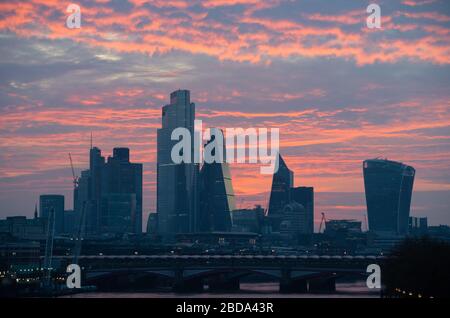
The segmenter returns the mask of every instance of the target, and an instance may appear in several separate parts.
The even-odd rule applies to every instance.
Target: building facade
[[[257,205],[252,209],[242,209],[234,210],[231,214],[232,216],[233,232],[246,232],[257,233],[262,234],[264,225],[264,210],[261,206]]]
[[[54,212],[54,219],[55,225],[54,223],[55,234],[60,234],[64,233],[64,210],[65,212],[64,203],[64,195],[45,194],[40,196],[39,205],[39,214],[40,218],[48,219],[50,214],[50,213]]]
[[[290,202],[290,190],[294,184],[294,174],[287,166],[280,154],[278,156],[278,171],[273,175],[272,184],[269,202],[268,215],[274,215],[282,213],[284,206]]]
[[[113,148],[113,157],[109,156],[106,162],[99,148],[93,147],[90,151],[90,165],[89,170],[82,171],[81,176],[78,181],[78,185],[76,189],[76,201],[74,201],[74,208],[76,216],[76,227],[83,223],[84,231],[88,234],[121,233],[142,233],[142,180],[143,168],[142,164],[130,162],[129,148]]]
[[[284,206],[282,215],[281,220],[279,232],[285,238],[291,240],[299,238],[300,235],[311,234],[310,230],[308,226],[308,217],[307,212],[304,206],[296,202],[292,201]]]
[[[24,216],[16,216],[12,217],[8,217],[4,220],[0,220],[0,233],[7,233],[16,238],[25,239],[34,239],[41,240],[46,237],[48,223],[46,218],[38,218],[28,219]]]
[[[109,157],[103,168],[101,189],[102,189],[101,199],[100,226],[101,233],[136,233],[138,234],[142,232],[142,182],[143,168],[142,164],[130,162],[129,148],[113,148],[113,157]]]
[[[364,180],[367,210],[369,230],[381,234],[394,235],[405,235],[408,231],[408,224],[415,171],[413,167],[397,162],[384,159],[374,159],[364,161],[363,167]]]
[[[195,231],[198,223],[197,216],[197,201],[198,199],[197,188],[199,169],[199,165],[194,163],[183,163],[177,164],[172,161],[171,155],[172,147],[178,142],[171,139],[171,135],[174,129],[181,127],[188,129],[191,134],[191,159],[194,155],[194,149],[193,145],[194,133],[195,104],[190,102],[190,92],[187,90],[178,90],[170,93],[170,104],[163,106],[162,111],[162,127],[157,130],[157,202],[158,224],[158,232],[163,235],[172,235],[178,233],[187,233]]]
[[[214,156],[218,155],[218,157],[222,158],[221,162],[204,163],[201,170],[199,178],[199,209],[198,226],[197,231],[202,232],[213,232],[217,231],[224,232],[230,232],[232,227],[231,212],[236,209],[235,203],[235,199],[230,172],[229,165],[226,161],[226,151],[225,146],[215,143],[215,139],[217,128],[212,128],[211,133],[212,137],[205,147],[206,150],[210,146]],[[220,131],[220,136],[224,133]]]
[[[428,218],[426,217],[409,217],[409,226],[408,230],[409,234],[414,235],[420,236],[422,235],[426,235],[428,231]]]
[[[301,234],[312,234],[314,231],[314,187],[294,187],[296,188],[291,188],[291,192],[290,196],[291,202],[296,202],[302,205],[305,209],[306,216],[305,219],[305,233]]]

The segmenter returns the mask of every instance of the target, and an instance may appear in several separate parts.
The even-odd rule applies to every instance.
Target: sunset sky
[[[315,186],[316,194],[316,225],[320,220],[320,212],[326,212],[328,218],[356,218],[364,221],[365,204],[361,162],[367,158],[384,157],[411,165],[417,169],[411,215],[428,216],[431,224],[450,223],[450,2],[446,0],[378,0],[366,1],[344,0],[204,0],[122,0],[72,1],[81,7],[81,29],[66,28],[66,8],[70,2],[46,0],[20,1],[1,1],[0,9],[0,217],[32,214],[40,193],[66,194],[66,208],[72,208],[72,178],[68,154],[72,154],[77,174],[87,168],[91,132],[97,145],[107,157],[115,146],[130,147],[132,162],[144,162],[144,225],[149,211],[156,211],[156,129],[160,127],[161,107],[168,102],[170,92],[179,88],[189,89],[204,127],[280,127],[281,152],[287,164],[295,173],[295,185]],[[259,165],[231,165],[238,207],[249,207],[257,203],[267,206],[271,177],[259,174]],[[368,29],[366,8],[371,2],[381,5],[382,29]]]

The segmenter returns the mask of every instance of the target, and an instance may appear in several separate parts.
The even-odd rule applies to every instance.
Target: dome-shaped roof
[[[300,204],[295,201],[291,201],[291,202],[285,205],[283,209],[286,212],[301,211],[305,210],[305,207],[301,204]]]

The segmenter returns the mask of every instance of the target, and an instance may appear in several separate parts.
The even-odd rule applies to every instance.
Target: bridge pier
[[[327,278],[320,278],[314,279],[309,281],[309,292],[314,293],[331,293],[336,291],[336,288],[335,277],[331,277]]]
[[[280,294],[281,293],[306,293],[307,291],[307,281],[304,279],[295,279],[291,278],[291,271],[289,270],[282,270],[282,276],[280,280],[279,287]]]
[[[299,280],[287,280],[289,281],[281,280],[280,282],[279,289],[280,293],[306,293],[307,291],[307,284],[306,280],[302,279],[297,279]]]
[[[203,280],[201,279],[190,279],[188,280],[178,281],[173,284],[172,289],[174,292],[181,293],[189,293],[202,292],[203,290]]]
[[[175,272],[175,277],[174,282],[172,288],[173,291],[179,293],[189,293],[202,292],[203,290],[203,279],[201,278],[183,278],[183,270],[179,270]]]
[[[217,292],[226,291],[239,291],[240,287],[240,283],[239,278],[235,277],[231,278],[226,276],[227,275],[221,275],[217,277],[215,277],[210,279],[208,283],[209,287],[209,291]]]

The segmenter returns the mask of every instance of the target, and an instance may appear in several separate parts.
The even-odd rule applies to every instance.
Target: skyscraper
[[[157,234],[158,230],[158,214],[156,213],[150,213],[148,217],[146,231],[147,234],[151,234],[153,235]]]
[[[365,190],[368,216],[369,230],[380,233],[404,235],[408,230],[408,223],[415,171],[415,169],[402,163],[383,159],[372,159],[364,161],[363,167]]]
[[[299,238],[300,235],[311,234],[310,229],[308,226],[308,217],[307,212],[304,206],[294,201],[292,201],[285,205],[283,209],[279,231],[284,238],[292,240],[293,239]]]
[[[93,147],[90,151],[90,169],[81,172],[81,176],[78,181],[77,194],[77,199],[74,203],[75,210],[78,226],[84,208],[84,226],[86,233],[90,234],[111,233],[123,233],[127,232],[138,233],[142,233],[142,164],[135,163],[131,163],[129,159],[129,148],[113,148],[113,157],[108,157],[106,164],[99,148]]]
[[[89,175],[90,173],[89,182],[90,182],[89,189],[89,199],[86,205],[86,229],[88,233],[99,233],[100,212],[101,206],[102,182],[102,175],[103,169],[105,162],[105,158],[101,155],[101,151],[98,147],[94,147],[90,149],[90,162]]]
[[[296,202],[302,205],[305,209],[305,218],[302,225],[302,234],[312,234],[314,231],[314,187],[296,187],[291,189],[291,194],[290,196],[291,202]]]
[[[113,148],[113,157],[108,157],[107,163],[103,166],[102,179],[101,207],[99,224],[102,233],[122,233],[127,232],[138,233],[142,233],[142,164],[130,162],[129,148]]]
[[[52,209],[54,210],[55,233],[60,234],[64,232],[64,195],[57,195],[50,194],[46,195],[40,195],[40,205],[39,212],[41,218],[48,218],[50,214]]]
[[[88,231],[87,222],[88,222],[87,217],[88,211],[90,208],[90,201],[91,193],[90,188],[91,184],[90,177],[90,170],[85,170],[81,171],[81,175],[78,179],[78,186],[74,188],[74,198],[75,224],[75,234],[78,230],[80,225],[81,219],[82,214],[84,213],[84,222],[85,230],[88,234],[93,231]]]
[[[226,151],[225,146],[221,147],[216,142],[213,155],[214,157],[219,150],[221,152],[222,162],[204,163],[200,173],[199,182],[199,198],[200,202],[199,207],[198,227],[197,230],[202,232],[225,231],[231,231],[232,226],[231,215],[231,211],[235,210],[235,200],[229,165],[226,161]],[[213,143],[216,135],[213,131],[218,129],[213,127],[211,130],[212,137],[207,144]],[[223,135],[222,131],[219,135]]]
[[[172,147],[178,142],[171,140],[171,135],[173,130],[179,127],[187,128],[190,132],[192,137],[191,140],[192,149],[191,158],[193,158],[194,150],[193,144],[194,134],[195,104],[190,102],[190,92],[187,90],[178,90],[170,93],[170,104],[163,106],[162,111],[162,126],[157,132],[157,198],[158,230],[162,235],[181,233],[186,233],[195,231],[197,223],[197,188],[199,165],[192,163],[184,163],[176,164],[172,161],[171,154]]]
[[[273,176],[272,185],[269,202],[268,215],[273,215],[281,213],[285,205],[290,202],[290,190],[293,186],[293,182],[294,174],[287,166],[280,154],[278,156],[278,170]]]

